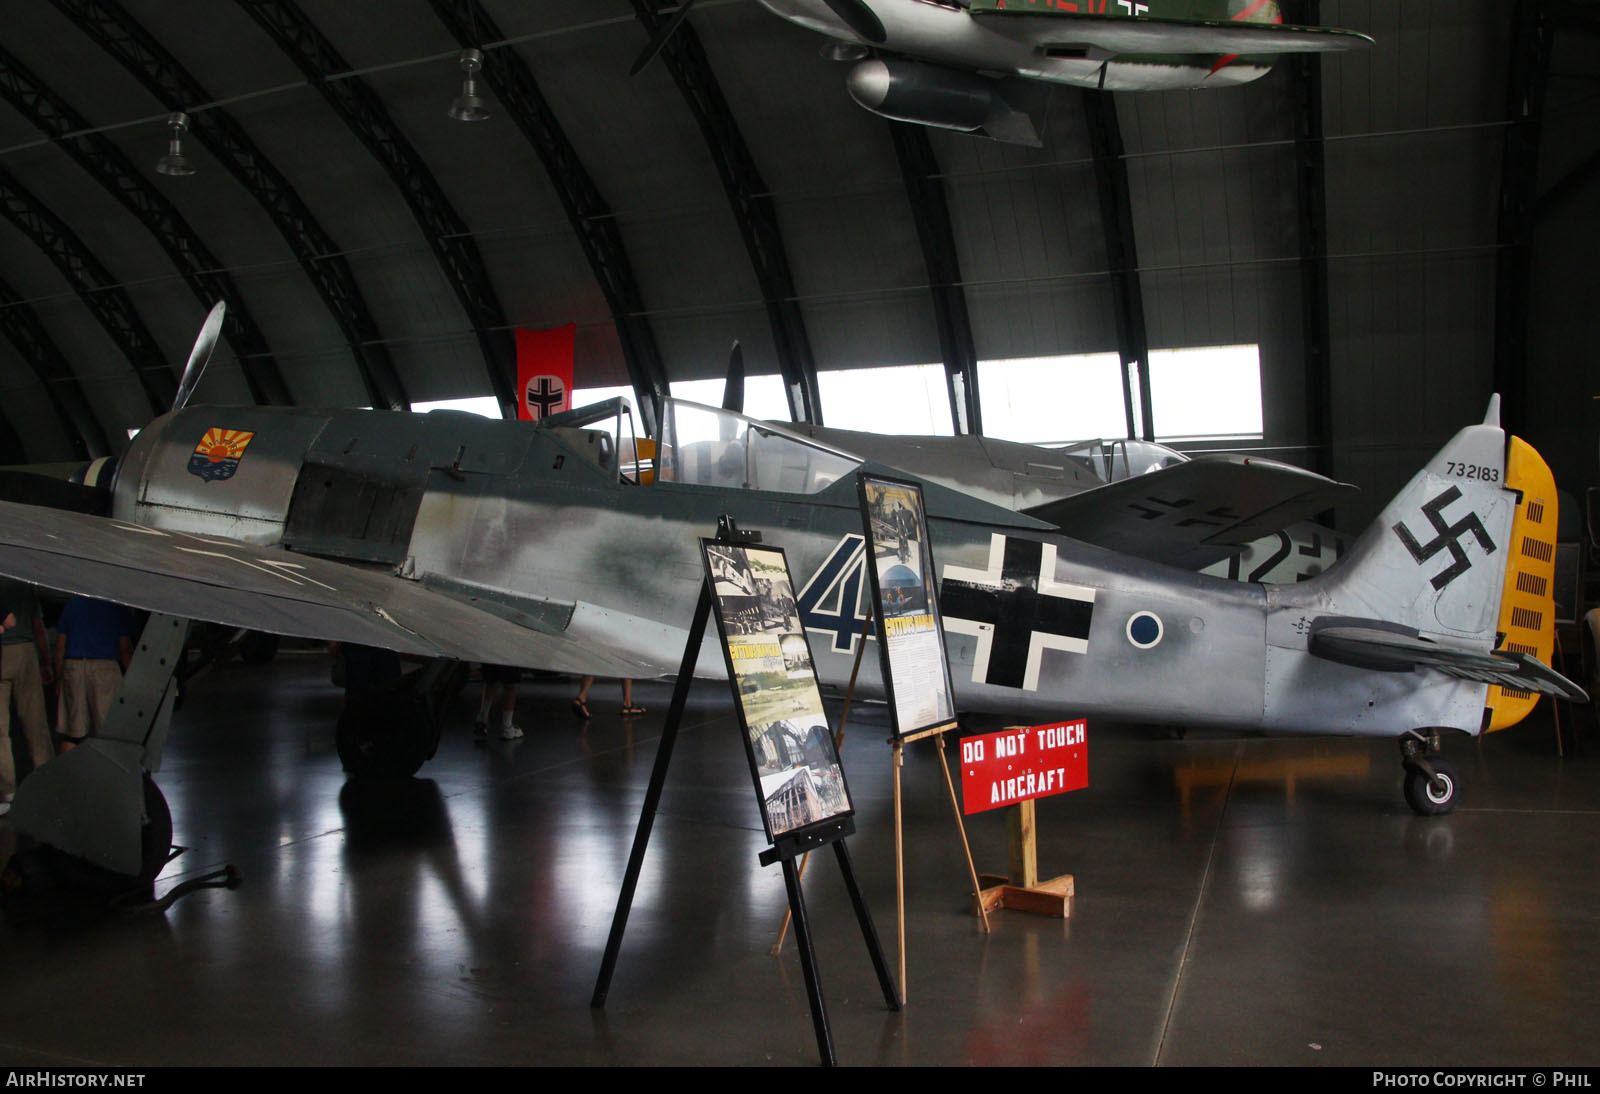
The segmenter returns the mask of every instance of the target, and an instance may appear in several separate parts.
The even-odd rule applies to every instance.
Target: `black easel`
[[[758,857],[762,867],[781,861],[819,1050],[824,1066],[837,1065],[795,860],[798,855],[832,844],[888,1008],[898,1012],[899,1002],[868,908],[858,886],[844,838],[854,833],[853,818],[847,816],[784,835]],[[634,840],[591,1004],[595,1008],[603,1007],[607,997],[682,716],[711,609],[711,588],[703,582]],[[759,533],[741,533],[727,516],[719,518],[716,542],[735,545],[759,543]]]

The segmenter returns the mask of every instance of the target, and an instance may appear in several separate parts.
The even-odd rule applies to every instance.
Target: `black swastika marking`
[[[1441,511],[1462,496],[1459,487],[1452,486],[1423,505],[1422,512],[1436,532],[1435,538],[1426,544],[1420,544],[1402,522],[1394,525],[1393,530],[1418,563],[1426,562],[1441,551],[1448,550],[1453,562],[1430,580],[1434,588],[1440,591],[1471,568],[1472,563],[1460,541],[1462,536],[1469,532],[1473,534],[1486,554],[1492,554],[1497,548],[1475,512],[1470,512],[1453,525],[1447,524]]]

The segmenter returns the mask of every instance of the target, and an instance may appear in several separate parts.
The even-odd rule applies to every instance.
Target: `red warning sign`
[[[1047,726],[1015,727],[1003,731],[961,740],[963,809],[967,815],[1033,799],[1084,788],[1088,785],[1086,721],[1079,720]]]

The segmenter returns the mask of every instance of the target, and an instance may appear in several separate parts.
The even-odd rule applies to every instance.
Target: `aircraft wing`
[[[1508,689],[1550,695],[1567,701],[1587,703],[1589,698],[1582,688],[1529,654],[1507,649],[1484,653],[1444,645],[1429,640],[1411,631],[1347,620],[1335,625],[1316,627],[1310,636],[1309,647],[1313,654],[1342,663],[1384,671],[1412,671],[1419,667],[1435,669],[1455,677],[1501,686]]]
[[[576,605],[500,590],[422,582],[270,547],[250,545],[227,539],[162,531],[95,516],[0,501],[0,573],[62,592],[83,594],[157,612],[281,634],[377,646],[417,655],[615,676],[653,675],[657,671],[566,635]]]
[[[1027,0],[973,0],[970,15],[998,30],[1009,29],[1023,34],[1043,50],[1086,48],[1094,58],[1125,54],[1186,54],[1249,55],[1336,52],[1371,46],[1374,40],[1364,34],[1344,29],[1264,23],[1194,21],[1071,12]]]
[[[1067,536],[1123,553],[1176,566],[1198,569],[1225,558],[1250,542],[1314,515],[1346,499],[1356,488],[1288,464],[1241,455],[1204,456],[1113,482],[1022,511],[1056,526]]]

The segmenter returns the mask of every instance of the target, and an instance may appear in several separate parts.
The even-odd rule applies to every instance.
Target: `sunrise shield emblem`
[[[188,460],[187,471],[209,482],[228,479],[233,476],[247,447],[254,436],[254,432],[209,428]]]

